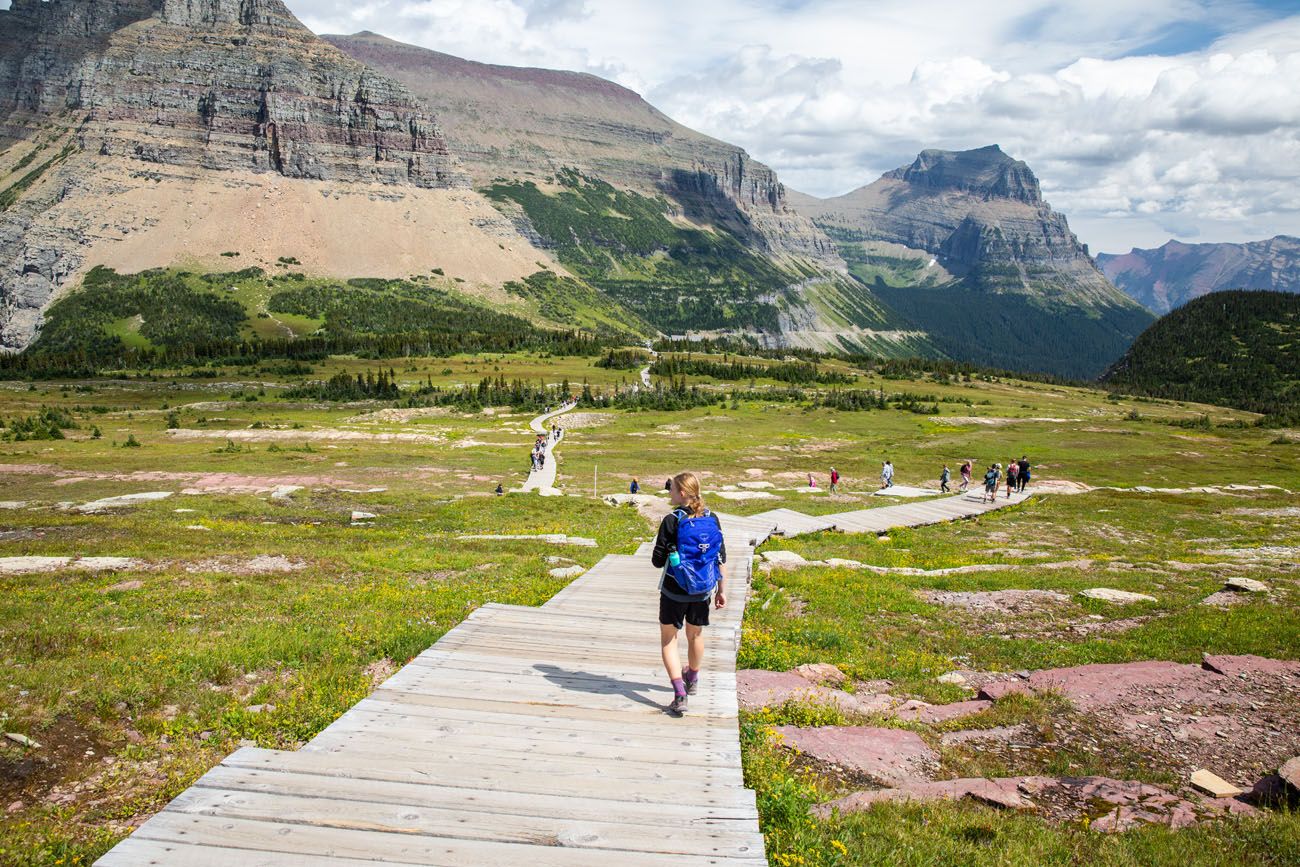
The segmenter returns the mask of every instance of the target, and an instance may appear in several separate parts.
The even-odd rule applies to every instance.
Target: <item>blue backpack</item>
[[[689,517],[684,510],[677,510],[673,513],[678,516],[677,543],[678,564],[669,566],[672,576],[688,595],[697,595],[711,592],[721,578],[719,560],[723,539],[719,522],[709,511],[698,517]]]

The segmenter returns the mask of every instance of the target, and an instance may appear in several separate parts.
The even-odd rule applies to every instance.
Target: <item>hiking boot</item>
[[[687,695],[695,695],[698,688],[699,678],[698,677],[685,681]]]
[[[684,714],[687,708],[687,697],[685,694],[675,695],[673,700],[667,708],[668,713],[675,716],[680,717]]]

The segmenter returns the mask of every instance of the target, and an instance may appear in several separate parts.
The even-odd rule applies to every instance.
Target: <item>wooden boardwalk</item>
[[[714,612],[701,685],[684,718],[671,718],[662,709],[673,697],[659,658],[657,619],[658,571],[651,567],[646,545],[636,556],[609,555],[540,608],[486,604],[296,752],[246,748],[229,756],[97,862],[105,867],[148,864],[347,867],[375,862],[430,865],[766,865],[754,796],[743,784],[737,722],[735,659],[757,532],[742,523],[726,533],[731,565],[727,608]]]
[[[701,686],[684,718],[670,718],[662,709],[673,697],[660,663],[656,622],[658,571],[649,564],[649,542],[632,555],[609,555],[539,608],[489,604],[476,611],[296,752],[244,747],[228,757],[97,862],[104,867],[148,864],[357,867],[378,864],[554,866],[565,865],[766,865],[754,796],[743,784],[738,733],[735,665],[755,546],[777,531],[790,535],[832,528],[850,532],[878,532],[968,517],[1021,502],[1024,496],[984,503],[974,494],[941,499],[813,517],[784,508],[749,517],[720,514],[731,562],[727,608],[713,613]]]

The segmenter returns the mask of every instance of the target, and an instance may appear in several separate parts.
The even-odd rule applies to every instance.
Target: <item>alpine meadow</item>
[[[1158,865],[1300,865],[1300,294],[1295,216],[1300,18],[1284,4],[1191,2],[1121,10],[1069,4],[714,3],[337,4],[316,0],[0,0],[0,865],[737,865]]]

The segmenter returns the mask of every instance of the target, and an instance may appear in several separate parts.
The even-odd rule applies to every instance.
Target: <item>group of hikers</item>
[[[994,463],[989,466],[984,477],[984,500],[994,498],[1001,483],[1005,481],[1008,498],[1014,493],[1023,493],[1031,477],[1031,465],[1026,455],[1017,460],[1009,460],[1004,468],[1002,463]],[[883,460],[880,475],[880,491],[894,487],[895,470],[892,460]],[[961,480],[958,491],[967,492],[972,484],[974,460],[966,460],[958,467]],[[951,493],[952,472],[946,463],[942,468],[939,479],[940,493]],[[841,476],[833,465],[830,469],[830,493],[838,493]],[[817,488],[817,478],[811,471],[808,475],[808,488]]]
[[[544,468],[546,460],[548,442],[557,442],[563,437],[563,428],[559,427],[553,423],[549,431],[537,434],[531,454],[531,471],[536,472]]]
[[[1013,493],[1023,493],[1031,479],[1031,465],[1026,455],[1017,460],[1009,460],[1004,471],[1003,464],[995,462],[988,467],[984,476],[984,492],[980,500],[990,502],[995,499],[1001,482],[1005,481],[1006,497],[1010,498]],[[965,460],[958,469],[962,479],[958,490],[962,492],[968,491],[972,482],[973,460]],[[940,492],[950,492],[951,471],[945,464],[940,475]]]

